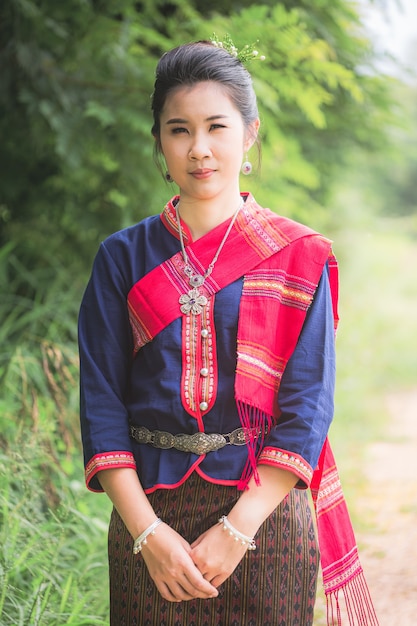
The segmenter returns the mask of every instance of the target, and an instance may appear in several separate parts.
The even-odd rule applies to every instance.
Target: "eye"
[[[215,130],[225,128],[227,127],[225,125],[216,123],[217,124],[211,124],[210,129],[211,130]]]
[[[186,133],[189,131],[184,127],[174,127],[173,129],[172,127],[171,133],[174,134]]]

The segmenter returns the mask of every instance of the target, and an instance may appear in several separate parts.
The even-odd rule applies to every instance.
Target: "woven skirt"
[[[117,512],[112,513],[109,530],[110,626],[312,626],[319,558],[315,530],[306,492],[294,488],[277,509],[265,522],[256,535],[257,550],[247,552],[231,577],[220,586],[218,597],[211,599],[197,599],[176,603],[168,602],[161,597],[148,573],[142,556],[132,554],[133,540]],[[157,515],[191,543],[202,533],[217,522],[220,516],[228,513],[241,494],[236,488],[207,483],[194,472],[184,484],[173,490],[160,489],[148,496]]]

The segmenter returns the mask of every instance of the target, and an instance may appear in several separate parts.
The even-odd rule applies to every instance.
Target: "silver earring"
[[[253,169],[252,164],[248,159],[248,155],[246,155],[246,159],[243,163],[241,167],[241,170],[242,174],[246,175],[250,175]]]
[[[174,180],[171,176],[169,172],[167,171],[165,175],[165,178],[167,182],[172,183]]]

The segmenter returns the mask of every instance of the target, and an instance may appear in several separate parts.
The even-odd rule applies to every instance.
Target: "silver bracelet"
[[[219,519],[219,523],[223,525],[223,530],[228,531],[229,535],[233,537],[235,541],[240,541],[242,545],[246,546],[248,550],[256,550],[256,544],[253,537],[246,536],[238,531],[229,521],[226,515],[224,515]]]
[[[157,518],[149,527],[144,530],[138,538],[134,541],[133,552],[135,555],[141,552],[143,545],[147,545],[147,537],[150,535],[154,535],[157,527],[163,522],[160,518]]]

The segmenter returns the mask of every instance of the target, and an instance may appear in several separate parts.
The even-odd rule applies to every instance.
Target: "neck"
[[[204,200],[190,200],[181,196],[179,204],[179,210],[181,218],[187,225],[194,241],[206,234],[217,226],[233,216],[241,201],[241,197],[238,191],[228,198]]]

